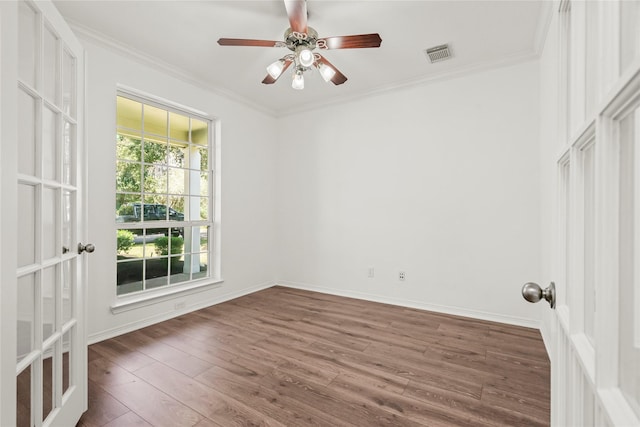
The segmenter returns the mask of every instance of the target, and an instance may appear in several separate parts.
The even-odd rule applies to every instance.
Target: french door
[[[3,166],[15,169],[15,203],[3,203],[3,209],[16,209],[15,223],[1,226],[16,228],[14,280],[6,284],[16,287],[14,293],[6,293],[15,304],[15,309],[2,313],[2,327],[14,327],[15,345],[2,346],[2,363],[13,360],[15,375],[12,383],[3,382],[3,395],[11,388],[15,397],[15,408],[2,407],[2,422],[8,425],[29,426],[73,426],[86,408],[86,342],[84,326],[84,262],[80,242],[84,236],[84,178],[83,118],[84,76],[83,49],[51,2],[21,0],[2,5],[3,27],[0,36],[15,43],[16,61],[12,64],[3,63],[3,72],[14,66],[15,70],[3,73],[3,88],[7,79],[15,77],[16,92],[8,91],[2,95],[13,99],[15,123],[9,123],[9,118],[3,114],[3,125],[15,127],[15,141],[2,140],[2,144],[14,144],[17,149],[2,157]],[[9,25],[12,16],[15,27]]]
[[[563,1],[556,4],[551,42],[556,44],[559,61],[557,86],[560,97],[555,146],[548,150],[547,169],[556,173],[553,267],[552,275],[557,287],[557,310],[547,310],[543,330],[552,363],[552,426],[640,426],[640,2],[626,0],[607,2]]]

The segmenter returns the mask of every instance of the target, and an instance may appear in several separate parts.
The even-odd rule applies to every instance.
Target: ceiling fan
[[[318,49],[327,49],[375,48],[380,47],[382,40],[378,33],[318,38],[317,31],[307,25],[307,9],[306,0],[284,0],[290,26],[284,33],[284,41],[228,38],[220,38],[217,43],[222,46],[286,47],[293,52],[285,55],[267,67],[267,75],[261,83],[266,84],[274,84],[284,71],[294,64],[292,87],[299,90],[304,88],[304,72],[316,68],[326,82],[330,81],[337,85],[343,84],[348,78],[322,55],[313,50]]]

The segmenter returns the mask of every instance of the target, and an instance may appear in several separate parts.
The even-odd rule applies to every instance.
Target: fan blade
[[[262,83],[265,84],[271,84],[275,83],[278,79],[274,79],[270,74],[266,74],[268,75],[263,79]],[[284,63],[283,69],[279,77],[277,78],[281,77],[291,64],[293,62],[290,60],[285,60],[285,65]]]
[[[329,37],[318,39],[318,42],[324,42],[326,49],[339,49],[362,48],[375,48],[380,47],[382,40],[378,33],[369,34]]]
[[[302,33],[307,33],[307,9],[306,0],[286,0],[284,1],[292,31]]]
[[[249,39],[225,38],[220,38],[217,43],[222,46],[245,46],[268,47],[277,47],[277,45],[283,43],[278,41],[263,40]]]
[[[347,77],[343,74],[332,64],[324,57],[320,55],[319,54],[320,58],[317,62],[323,63],[325,65],[331,68],[335,71],[335,75],[331,78],[331,80],[334,84],[335,85],[339,85],[344,83],[347,81]]]

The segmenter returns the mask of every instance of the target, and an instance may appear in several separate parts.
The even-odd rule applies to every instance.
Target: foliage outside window
[[[212,179],[210,163],[211,155],[211,120],[126,94],[117,95],[116,166],[116,184],[115,211],[117,250],[117,294],[121,295],[198,280],[210,277],[210,243],[212,219]]]

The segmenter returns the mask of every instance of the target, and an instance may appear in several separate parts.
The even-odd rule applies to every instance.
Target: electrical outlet
[[[374,267],[369,267],[368,270],[368,278],[373,278],[374,276],[375,270],[374,272]]]
[[[400,281],[404,281],[406,276],[404,271],[399,271],[399,273],[398,277]]]
[[[177,310],[184,309],[186,307],[186,303],[183,301],[184,302],[175,303],[174,307],[176,311]]]

